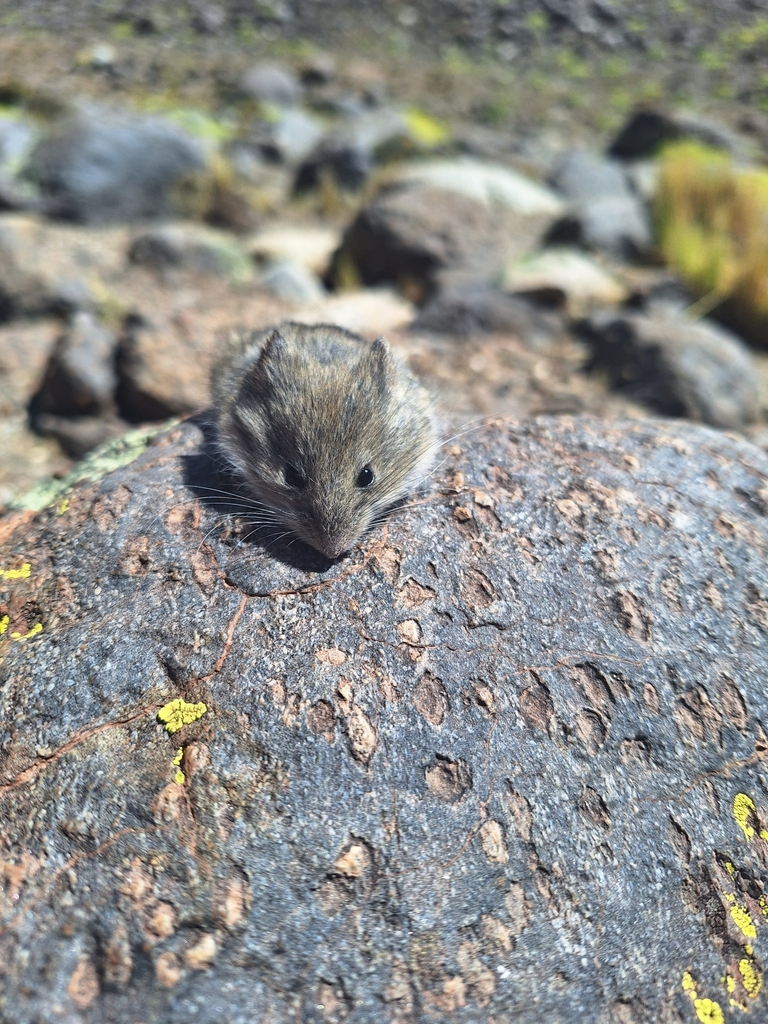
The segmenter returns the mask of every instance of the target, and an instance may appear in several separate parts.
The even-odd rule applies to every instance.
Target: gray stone
[[[34,429],[39,436],[56,440],[64,451],[73,458],[79,459],[94,449],[124,434],[128,429],[128,424],[114,416],[61,416],[48,413],[40,413],[34,419]]]
[[[160,118],[135,116],[98,109],[91,109],[61,124],[57,131],[35,147],[25,172],[40,188],[46,210],[51,216],[88,224],[145,220],[172,214],[175,205],[174,192],[187,177],[204,172],[205,162],[202,146],[183,130]]]
[[[609,148],[609,155],[626,160],[636,160],[656,155],[665,144],[684,139],[691,139],[712,147],[725,150],[740,158],[750,156],[748,142],[723,125],[690,112],[658,109],[641,109],[631,115]]]
[[[598,154],[583,150],[572,150],[563,157],[553,173],[551,181],[552,185],[572,203],[581,203],[586,201],[627,196],[630,192],[624,168],[618,161],[610,160]]]
[[[279,298],[298,303],[318,301],[324,297],[325,291],[316,275],[300,264],[290,261],[282,261],[272,265],[261,276],[259,282],[261,287]]]
[[[300,164],[318,145],[324,134],[324,130],[317,120],[301,110],[288,109],[269,128],[269,140],[261,147],[267,157],[292,166]]]
[[[301,84],[295,75],[283,66],[269,63],[262,63],[250,69],[243,77],[240,84],[240,90],[245,96],[263,103],[275,104],[281,106],[292,106],[300,101],[302,94]]]
[[[486,206],[502,207],[522,216],[536,216],[553,217],[563,212],[564,204],[552,191],[535,181],[501,164],[465,157],[449,160],[432,160],[407,166],[397,178],[401,183],[433,188],[454,193],[481,203]]]
[[[632,191],[626,174],[620,163],[586,151],[576,150],[567,154],[553,175],[553,183],[570,202],[570,212],[552,228],[549,238],[551,242],[580,244],[589,248],[602,249],[617,257],[633,259],[647,255],[651,247],[652,239],[649,219],[644,204]]]
[[[538,187],[502,199],[501,191],[494,196],[492,185],[480,179],[471,195],[463,187],[465,180],[452,171],[432,177],[408,176],[384,188],[358,215],[347,230],[331,273],[332,278],[343,269],[345,262],[352,262],[366,285],[394,280],[415,302],[432,297],[446,272],[458,273],[468,285],[473,281],[493,282],[500,278],[507,262],[536,248],[553,221],[552,209],[539,202]],[[554,210],[561,208],[554,199]]]
[[[131,243],[128,254],[130,262],[158,271],[179,268],[226,277],[236,282],[245,283],[252,279],[254,271],[252,262],[244,248],[226,232],[191,224],[177,224],[151,229],[136,236]]]
[[[354,116],[347,125],[325,137],[316,149],[301,166],[297,175],[295,188],[299,192],[315,187],[323,177],[330,175],[343,189],[358,190],[366,181],[380,157],[384,155],[387,148],[408,137],[409,132],[406,120],[400,112],[389,109]]]
[[[114,411],[114,397],[117,381],[114,362],[117,340],[113,333],[106,328],[89,312],[81,311],[74,315],[68,328],[56,342],[40,387],[32,399],[30,409],[33,420],[42,413],[64,416],[97,416]]]
[[[626,288],[613,276],[596,262],[580,251],[568,248],[551,247],[508,265],[503,281],[504,287],[511,292],[526,294],[545,303],[565,308],[570,315],[582,314],[598,306],[616,305],[628,297]]]
[[[84,229],[62,224],[53,224],[34,216],[17,214],[0,215],[0,320],[58,313],[67,313],[81,307],[92,307],[104,301],[107,280],[114,280],[115,274],[123,269],[126,234],[123,228]]]
[[[444,286],[420,311],[412,326],[413,331],[424,331],[457,336],[473,336],[483,333],[498,333],[532,339],[537,336],[557,334],[562,325],[559,318],[548,315],[525,300],[508,294],[497,287],[481,282]]]
[[[40,136],[40,128],[31,121],[19,116],[0,116],[0,170],[7,173],[14,174],[20,169],[29,153]]]
[[[50,508],[6,516],[0,542],[3,611],[0,792],[4,889],[0,909],[3,1016],[16,1024],[108,1021],[112,1024],[346,1020],[347,1024],[390,1024],[394,1021],[597,1021],[690,1019],[693,1007],[681,984],[686,971],[706,1007],[747,999],[755,1022],[768,1014],[766,989],[746,995],[740,960],[762,974],[764,771],[768,637],[768,457],[749,443],[684,423],[604,423],[566,416],[523,424],[487,423],[446,452],[429,498],[395,516],[340,565],[325,566],[278,536],[255,535],[208,494],[221,482],[203,444],[200,419],[134,445],[131,464],[59,491]],[[179,699],[193,706],[180,730],[169,736],[157,713]]]
[[[594,347],[594,367],[607,372],[612,386],[625,390],[637,400],[646,402],[663,413],[683,416],[723,428],[738,428],[757,420],[759,413],[759,396],[756,367],[748,349],[736,336],[710,322],[694,322],[675,315],[670,310],[669,315],[599,314],[587,321],[584,331]]]

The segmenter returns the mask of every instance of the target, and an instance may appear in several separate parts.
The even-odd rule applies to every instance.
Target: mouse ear
[[[287,345],[285,340],[280,333],[278,329],[273,329],[265,341],[259,360],[260,363],[270,362],[280,360],[287,350]]]
[[[371,370],[372,376],[379,382],[382,387],[386,386],[396,374],[396,368],[389,344],[383,337],[379,337],[373,342],[365,360]]]

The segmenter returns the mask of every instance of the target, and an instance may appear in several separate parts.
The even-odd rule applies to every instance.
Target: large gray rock
[[[405,117],[396,110],[386,109],[380,111],[363,113],[351,119],[350,123],[328,134],[302,164],[298,171],[295,184],[296,191],[302,192],[315,187],[328,176],[344,189],[357,190],[363,185],[375,167],[378,158],[387,148],[408,137],[409,131]]]
[[[49,493],[52,507],[2,522],[3,615],[0,792],[0,1015],[12,1024],[291,1021],[404,1022],[681,1021],[736,1000],[748,1005],[755,1022],[768,1014],[763,974],[765,781],[768,635],[768,457],[750,444],[680,422],[612,425],[568,418],[515,425],[495,420],[447,451],[431,498],[393,518],[341,564],[326,566],[288,542],[252,535],[252,524],[227,519],[197,421],[183,423],[106,477]],[[164,707],[187,723],[170,736],[157,716]]]
[[[77,457],[123,432],[127,426],[116,417],[115,395],[117,384],[115,361],[117,337],[89,312],[81,311],[73,316],[67,329],[59,338],[53,350],[40,386],[32,397],[29,407],[31,424],[38,434],[57,439],[68,454]]]
[[[32,399],[32,412],[48,412],[63,415],[77,415],[105,413],[113,410],[116,384],[115,360],[116,336],[89,312],[81,311],[74,315],[67,329],[59,338],[53,350],[42,383]]]
[[[756,420],[760,410],[758,375],[751,353],[738,337],[710,322],[695,322],[670,312],[646,316],[638,314],[603,312],[584,323],[585,334],[594,347],[593,367],[607,372],[611,384],[666,414],[679,415],[724,428],[739,428]]]
[[[135,236],[130,245],[127,256],[131,262],[160,272],[175,269],[183,269],[225,277],[236,283],[247,283],[253,276],[254,270],[252,262],[244,248],[226,232],[193,224],[174,224],[150,229]]]
[[[724,125],[688,111],[647,108],[635,111],[623,126],[609,148],[609,155],[626,160],[634,160],[655,156],[665,144],[684,139],[695,140],[707,146],[725,150],[742,159],[750,155],[747,141],[733,132]]]
[[[570,210],[564,219],[554,226],[551,236],[552,241],[577,242],[589,248],[602,249],[619,258],[634,258],[648,254],[652,241],[649,219],[643,203],[632,191],[626,173],[620,163],[584,150],[574,150],[565,155],[553,176],[553,184],[569,202]]]
[[[384,188],[359,214],[346,231],[331,276],[342,270],[346,262],[353,265],[366,285],[395,280],[410,295],[420,300],[434,293],[442,276],[449,275],[454,284],[460,277],[465,285],[475,281],[494,282],[501,277],[505,263],[534,249],[563,206],[551,192],[503,167],[467,160],[430,162],[407,170]]]
[[[86,307],[92,307],[103,301],[107,288],[122,274],[126,241],[125,228],[84,229],[69,225],[53,224],[34,216],[16,213],[0,216],[0,320],[67,312]]]
[[[123,113],[92,109],[62,123],[56,132],[39,144],[32,153],[25,173],[39,185],[47,212],[53,216],[82,223],[111,223],[141,220],[169,215],[177,206],[174,189],[180,190],[189,177],[202,172],[206,166],[203,151],[196,140],[176,126],[160,118],[131,116]]]
[[[300,82],[293,72],[281,65],[265,62],[253,67],[243,75],[240,84],[242,94],[259,102],[288,107],[300,102],[303,89]]]

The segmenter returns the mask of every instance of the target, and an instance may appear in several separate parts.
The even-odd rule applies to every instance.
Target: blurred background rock
[[[334,321],[371,337],[384,333],[436,390],[445,408],[464,415],[591,412],[605,417],[680,416],[744,433],[767,448],[768,174],[763,168],[768,137],[768,2],[558,0],[343,3],[327,0],[232,3],[5,3],[0,12],[0,504],[20,503],[36,480],[67,471],[84,453],[134,426],[188,413],[207,403],[207,371],[222,329],[237,323],[258,327],[282,318]]]

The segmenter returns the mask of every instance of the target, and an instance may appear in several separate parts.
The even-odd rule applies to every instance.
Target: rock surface
[[[91,110],[60,125],[57,133],[43,140],[32,152],[26,173],[40,188],[47,212],[53,216],[88,224],[134,221],[169,215],[178,207],[183,188],[191,177],[202,172],[205,166],[203,152],[197,141],[173,124],[160,118],[134,117],[112,111]]]
[[[351,263],[366,285],[394,280],[407,295],[420,299],[433,295],[442,274],[460,275],[465,282],[495,280],[505,263],[534,249],[562,206],[550,192],[505,169],[468,160],[427,164],[390,183],[361,211],[348,228],[335,258],[335,274],[347,263]]]
[[[651,247],[651,230],[645,207],[630,188],[626,173],[620,163],[583,150],[574,150],[565,155],[553,177],[553,183],[568,200],[571,208],[565,218],[554,226],[550,234],[554,241],[575,241],[589,248],[602,249],[619,258],[634,258],[648,254]]]
[[[658,314],[650,316],[603,313],[589,319],[584,332],[594,346],[594,367],[607,371],[613,387],[625,389],[638,400],[646,402],[665,414],[679,415],[724,428],[740,428],[758,419],[760,404],[757,371],[750,352],[738,337],[710,322],[695,322],[680,316]]]
[[[566,418],[519,425],[493,421],[447,452],[432,494],[335,566],[274,538],[254,538],[205,495],[216,480],[198,419],[162,434],[129,465],[58,496],[41,514],[18,513],[2,523],[2,726],[0,870],[0,1014],[13,1024],[253,1021],[442,1022],[691,1020],[691,997],[711,1009],[738,998],[761,1020],[767,1011],[763,973],[766,704],[763,676],[768,650],[768,458],[752,445],[683,423],[608,424]],[[179,698],[181,729],[170,737],[157,714]]]

